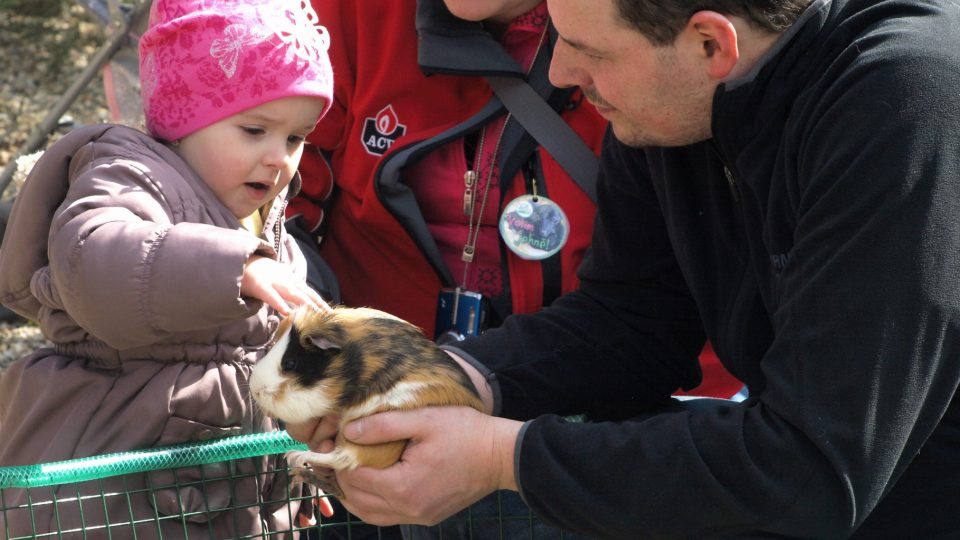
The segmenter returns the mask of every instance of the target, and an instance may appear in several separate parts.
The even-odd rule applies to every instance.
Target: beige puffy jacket
[[[47,150],[18,195],[0,252],[0,303],[38,324],[55,348],[42,349],[14,364],[0,379],[0,466],[23,465],[276,429],[272,422],[254,410],[246,385],[252,365],[261,356],[278,319],[266,305],[239,297],[240,281],[245,260],[254,252],[291,263],[298,275],[306,275],[302,256],[281,225],[286,193],[281,194],[266,219],[262,240],[247,232],[183,160],[166,146],[131,128],[103,125],[76,129]],[[140,494],[132,499],[135,519],[180,512],[184,511],[204,511],[204,497],[212,509],[255,504],[258,496],[283,501],[287,478],[244,475],[276,465],[276,457],[237,462],[233,487],[222,482],[207,485],[206,496],[191,488],[161,491],[156,499]],[[279,502],[260,511],[255,505],[235,512],[197,514],[187,528],[175,522],[163,537],[222,538],[260,533],[264,528],[287,528],[292,512]],[[83,508],[87,526],[103,523],[104,502],[96,498]],[[79,525],[76,508],[60,508],[61,528]],[[39,530],[52,527],[49,507],[34,508]],[[29,523],[12,514],[7,519],[14,535],[31,531]],[[137,528],[137,538],[157,537],[157,526],[151,522]],[[163,476],[127,478],[127,492]],[[97,493],[114,488],[111,482],[83,487],[83,492]],[[126,512],[106,504],[112,522]],[[134,537],[131,529],[113,531],[114,537]],[[18,491],[8,490],[4,503],[9,506]],[[76,490],[64,489],[63,496],[76,495]],[[296,178],[289,190],[300,187]]]

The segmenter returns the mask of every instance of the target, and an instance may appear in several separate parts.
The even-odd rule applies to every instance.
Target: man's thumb
[[[410,428],[407,422],[402,421],[410,411],[388,411],[361,418],[350,422],[343,429],[343,433],[346,438],[356,443],[365,444],[375,444],[407,439],[410,435]]]
[[[366,430],[367,426],[366,427],[367,418],[365,417],[348,423],[344,428],[344,436],[348,439],[354,442],[362,442],[361,440]]]

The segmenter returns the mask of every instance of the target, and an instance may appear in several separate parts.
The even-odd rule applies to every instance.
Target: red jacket
[[[464,136],[506,113],[482,75],[526,75],[481,25],[452,17],[440,0],[343,1],[313,0],[313,6],[331,38],[330,52],[335,81],[333,107],[311,136],[301,163],[302,193],[288,208],[288,218],[300,214],[316,232],[325,231],[320,253],[338,276],[343,304],[379,308],[409,320],[433,337],[439,288],[457,285],[460,278],[448,270],[403,174],[432,148]],[[556,260],[545,262],[522,260],[504,247],[500,253],[505,294],[493,304],[498,316],[535,311],[578,285],[576,270],[591,240],[595,206],[549,154],[534,143],[517,122],[509,122],[500,154],[501,206],[529,190],[526,175],[531,170],[551,198],[563,208],[570,222],[570,237]],[[527,79],[597,154],[607,125],[577,90],[555,89],[547,81],[547,68],[555,34],[551,33]],[[732,394],[739,383],[728,383],[715,395]]]

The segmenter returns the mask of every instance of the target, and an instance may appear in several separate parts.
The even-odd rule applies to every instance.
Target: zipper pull
[[[740,203],[740,196],[738,187],[735,179],[732,173],[728,167],[724,165],[724,173],[733,199],[735,203]]]
[[[471,217],[473,214],[474,205],[473,188],[475,186],[478,175],[476,171],[472,170],[467,170],[464,175],[464,182],[465,186],[463,198],[463,205],[464,213],[467,217]]]
[[[466,263],[470,263],[473,261],[475,253],[475,247],[470,245],[465,245],[463,249],[461,259]]]

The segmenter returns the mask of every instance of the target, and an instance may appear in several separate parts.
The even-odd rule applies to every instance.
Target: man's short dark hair
[[[715,11],[722,14],[742,17],[757,28],[773,33],[779,33],[790,27],[813,0],[697,0],[693,2],[686,0],[613,0],[620,16],[627,25],[634,28],[648,38],[653,44],[662,46],[671,44],[685,26],[690,16],[699,11],[706,10]]]

